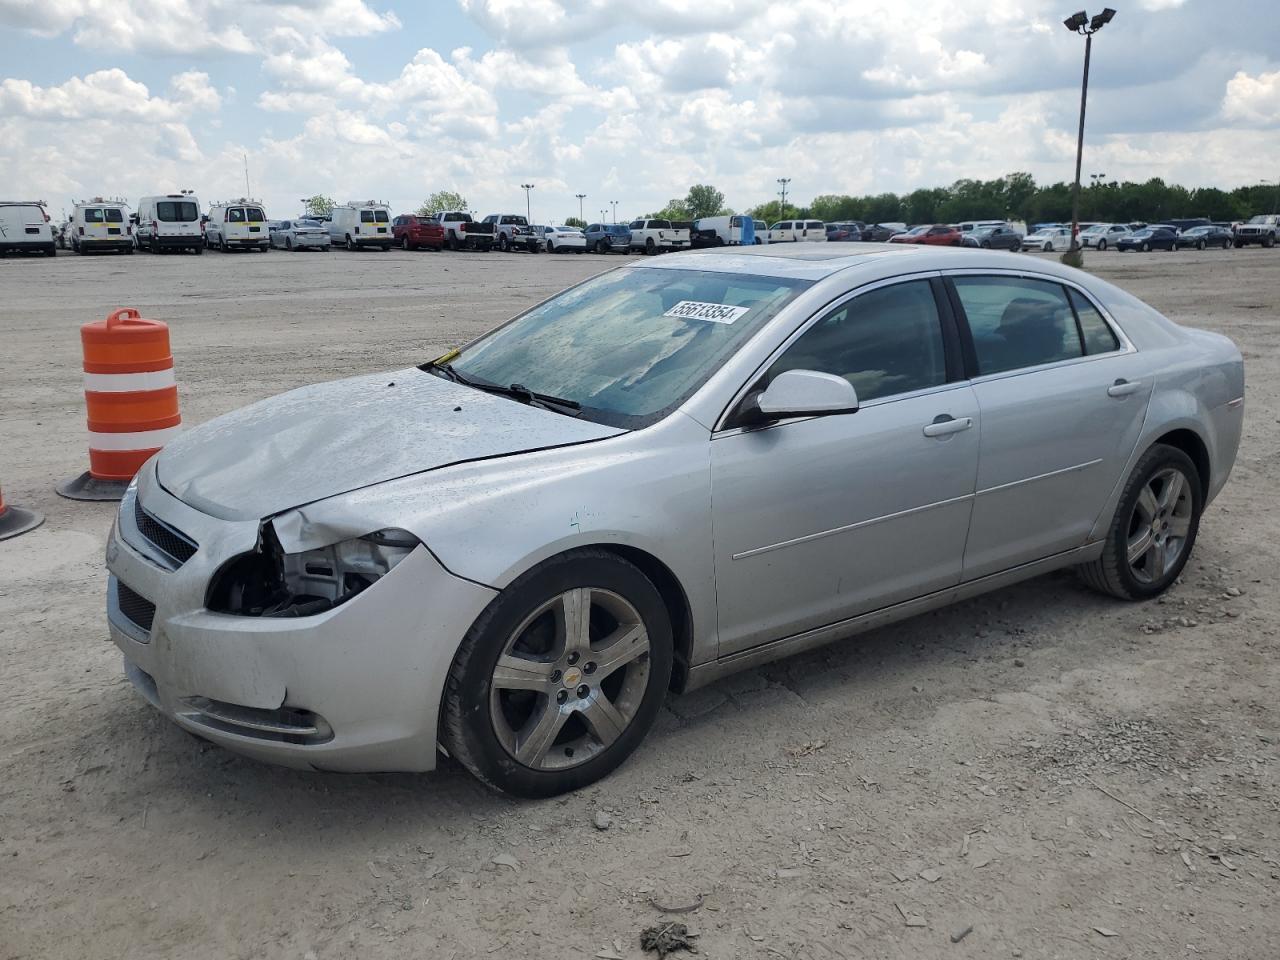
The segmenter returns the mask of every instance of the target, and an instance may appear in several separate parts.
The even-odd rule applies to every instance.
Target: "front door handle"
[[[1118,378],[1107,390],[1109,396],[1115,398],[1122,398],[1139,391],[1143,386],[1141,381],[1128,381],[1122,378]]]
[[[934,438],[945,437],[969,429],[973,423],[972,417],[954,418],[949,415],[942,414],[935,421],[923,427],[923,436]]]

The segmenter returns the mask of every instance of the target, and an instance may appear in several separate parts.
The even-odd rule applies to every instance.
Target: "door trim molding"
[[[1005,490],[1022,485],[1089,468],[1103,463],[1103,458],[1096,458],[1089,461],[1051,471],[1030,477],[1017,480],[981,489],[976,492],[977,496]]]
[[[880,626],[898,621],[1062,568],[1096,559],[1103,551],[1106,540],[1097,540],[1076,548],[895,604],[803,632],[753,646],[690,668],[682,692],[688,692],[736,672],[845,639]]]
[[[740,552],[732,555],[732,560],[737,561],[780,549],[810,542],[827,537],[952,504],[972,500],[975,494],[965,494],[960,496],[923,505],[841,526]],[[1020,483],[1029,481],[1016,481]]]

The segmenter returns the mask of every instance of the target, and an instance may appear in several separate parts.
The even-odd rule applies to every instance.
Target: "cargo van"
[[[64,244],[78,254],[83,255],[93,250],[113,250],[129,254],[134,253],[134,241],[132,224],[127,204],[121,200],[108,200],[98,197],[90,201],[77,202],[71,217],[64,229]]]
[[[791,242],[823,242],[827,240],[825,222],[816,220],[797,220],[793,221],[781,221],[770,226],[768,238],[768,243]]]
[[[0,254],[11,252],[43,253],[48,256],[56,256],[56,245],[51,224],[42,201],[0,201]]]
[[[758,242],[755,233],[755,223],[750,217],[741,215],[702,218],[694,222],[692,245],[696,247],[734,245],[753,245]]]
[[[165,249],[188,249],[197,254],[202,253],[204,248],[203,227],[198,199],[194,194],[181,193],[144,197],[140,199],[134,219],[135,227],[134,231],[135,243],[138,249],[159,253]]]
[[[348,250],[355,250],[367,246],[378,246],[385,251],[390,249],[393,242],[389,205],[372,201],[350,201],[342,206],[335,206],[328,227],[332,243],[345,245]]]
[[[205,238],[207,247],[227,253],[235,249],[256,250],[266,252],[271,244],[268,223],[261,203],[244,198],[238,200],[216,203],[211,207],[205,226]]]

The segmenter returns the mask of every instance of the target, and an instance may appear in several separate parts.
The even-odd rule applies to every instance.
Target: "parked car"
[[[980,228],[984,227],[1007,226],[1007,221],[999,219],[985,220],[962,221],[956,225],[957,229],[966,234]]]
[[[133,216],[135,245],[138,249],[157,254],[167,249],[188,250],[200,255],[205,248],[204,233],[205,225],[200,212],[200,202],[194,194],[176,194],[142,197]]]
[[[729,215],[701,218],[694,222],[694,227],[691,237],[691,246],[696,247],[754,245],[760,242],[756,229],[756,222],[749,217],[740,215]]]
[[[1176,248],[1192,248],[1203,250],[1209,247],[1220,247],[1225,250],[1231,248],[1234,239],[1231,231],[1222,227],[1214,225],[1193,226],[1178,234],[1176,238]]]
[[[1234,235],[1234,245],[1238,248],[1256,243],[1266,248],[1272,248],[1280,238],[1280,215],[1274,214],[1255,215],[1246,223],[1237,228]]]
[[[1079,239],[1082,248],[1095,248],[1100,251],[1104,251],[1110,246],[1114,247],[1117,241],[1130,233],[1131,229],[1127,224],[1105,223],[1097,223],[1080,232]]]
[[[1212,221],[1207,218],[1199,217],[1201,218],[1182,218],[1165,221],[1166,225],[1172,226],[1179,235],[1195,227],[1212,225]]]
[[[122,201],[110,201],[97,197],[90,201],[77,202],[63,233],[63,243],[82,256],[93,250],[113,250],[132,255],[135,251],[132,222],[127,204]]]
[[[694,225],[693,221],[682,221],[672,220],[671,225],[672,249],[689,249],[692,245],[692,233]]]
[[[343,244],[349,252],[372,246],[386,251],[390,250],[393,240],[390,223],[390,208],[385,204],[373,200],[363,201],[350,201],[345,205],[333,207],[328,227],[332,244]]]
[[[1071,229],[1067,227],[1044,227],[1024,237],[1021,246],[1021,250],[1038,250],[1044,252],[1066,251],[1070,249],[1071,243]]]
[[[475,221],[470,214],[464,211],[447,211],[436,214],[435,218],[441,225],[444,231],[444,244],[450,250],[470,249],[485,252],[492,250],[496,242],[496,229],[495,224]]]
[[[590,278],[459,349],[419,366],[305,387],[184,430],[143,466],[121,503],[107,545],[107,625],[137,693],[182,728],[230,750],[307,769],[350,772],[433,769],[438,747],[493,788],[524,796],[547,796],[586,786],[611,772],[643,741],[670,690],[687,691],[739,671],[1062,568],[1078,567],[1086,585],[1126,601],[1157,598],[1183,573],[1205,511],[1227,483],[1241,436],[1245,380],[1240,350],[1225,336],[1180,326],[1104,280],[1050,261],[1029,262],[1011,274],[1005,253],[917,248],[874,257],[771,248],[643,261]]]
[[[236,249],[266,251],[270,248],[270,236],[268,222],[262,205],[242,198],[237,201],[212,204],[204,226],[206,247],[228,253]]]
[[[817,220],[787,220],[775,223],[769,228],[768,239],[769,243],[790,242],[826,242],[826,236],[825,223]]]
[[[959,246],[963,234],[955,227],[943,224],[934,224],[918,227],[904,234],[899,234],[891,237],[889,242],[933,246]]]
[[[1176,249],[1177,235],[1171,227],[1146,227],[1140,230],[1134,231],[1116,243],[1116,249],[1122,252],[1132,250],[1146,252],[1155,249],[1172,250]]]
[[[604,254],[612,252],[630,254],[630,230],[625,224],[609,224],[597,223],[588,225],[585,234],[586,247],[597,254]]]
[[[887,224],[878,223],[874,224],[867,224],[862,230],[860,239],[864,242],[887,242],[895,235],[906,230],[905,224]]]
[[[673,249],[678,249],[676,233],[668,219],[637,219],[628,224],[630,235],[630,248],[650,255]],[[688,246],[687,240],[682,246]]]
[[[830,223],[826,224],[826,238],[828,242],[856,242],[862,240],[862,230],[865,225],[860,222],[854,221],[850,222]]]
[[[552,253],[568,252],[583,253],[587,247],[584,232],[575,227],[546,225],[530,226],[530,243],[537,243],[539,249]]]
[[[11,252],[32,253],[43,253],[48,256],[57,256],[56,243],[50,219],[41,201],[0,201],[0,255]]]
[[[528,220],[524,215],[501,214],[492,214],[484,218],[482,222],[494,225],[496,242],[500,250],[507,251],[513,246],[527,246],[526,240],[529,232],[529,225]]]
[[[1023,239],[1023,235],[1009,226],[1002,224],[993,225],[975,226],[970,232],[962,233],[961,246],[1017,251],[1021,249]]]
[[[439,251],[443,249],[445,235],[443,226],[434,218],[418,214],[402,214],[392,219],[392,234],[394,241],[406,250],[414,250],[422,248]]]
[[[268,225],[269,243],[271,247],[294,251],[313,249],[327,251],[331,249],[331,239],[326,225],[317,219],[301,218],[296,220],[270,221]]]

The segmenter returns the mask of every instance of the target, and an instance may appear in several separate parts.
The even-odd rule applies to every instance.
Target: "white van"
[[[268,222],[261,203],[241,198],[235,201],[222,202],[212,205],[205,226],[205,242],[208,247],[227,253],[234,249],[258,250],[266,253],[270,245]]]
[[[52,226],[41,201],[0,201],[0,255],[9,252],[41,252],[49,256],[56,256],[56,246]]]
[[[963,233],[967,233],[982,227],[1008,226],[1006,220],[976,220],[974,221],[962,221],[957,224],[957,228]]]
[[[134,253],[133,228],[127,204],[120,200],[105,200],[101,197],[96,197],[92,201],[78,201],[64,230],[64,244],[78,254],[83,255],[94,249],[119,251],[130,254]]]
[[[786,242],[827,242],[826,227],[825,222],[814,220],[795,220],[793,221],[781,221],[772,225],[769,230],[768,243]]]
[[[194,194],[181,193],[144,197],[140,199],[134,219],[134,237],[137,248],[159,254],[164,249],[188,249],[197,254],[202,253],[204,248],[203,227],[198,199]]]
[[[371,201],[350,201],[342,206],[335,206],[328,227],[332,244],[343,244],[352,251],[365,246],[379,246],[385,251],[390,249],[393,242],[388,204]]]
[[[731,245],[754,245],[761,242],[761,238],[756,236],[754,222],[751,217],[743,215],[732,215],[702,218],[694,222],[693,232],[693,245],[701,247]]]

